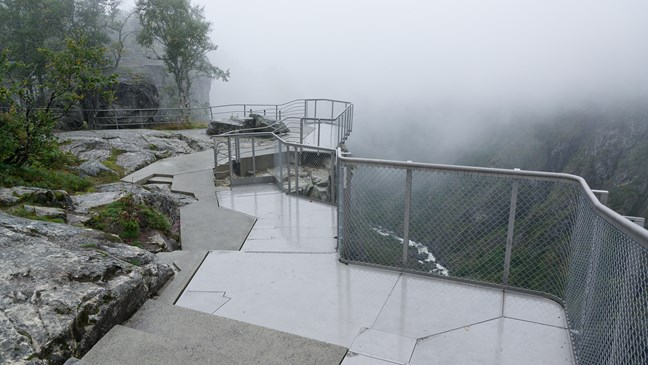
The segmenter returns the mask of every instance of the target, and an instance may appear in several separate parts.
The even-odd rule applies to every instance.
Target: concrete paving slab
[[[121,179],[123,182],[141,183],[150,177],[156,174],[173,175],[204,170],[213,168],[214,164],[213,149],[200,152],[168,158],[157,161],[152,164],[130,174]]]
[[[175,275],[165,285],[158,293],[156,300],[166,303],[171,304],[175,303],[180,296],[191,279],[200,266],[209,251],[203,250],[198,250],[194,251],[183,251],[163,252],[156,254],[160,262],[174,266]]]
[[[559,365],[573,365],[573,361],[570,338],[566,329],[505,318],[500,318],[483,323],[464,327],[418,341],[411,360],[410,365],[445,365],[449,364],[484,365],[542,365],[546,364]]]
[[[398,273],[347,265],[337,262],[335,254],[306,254],[252,253],[215,251],[210,253],[188,287],[187,291],[224,292],[232,299],[217,310],[215,314],[343,346],[350,346],[361,328],[370,327],[376,319],[398,278]]]
[[[419,338],[497,318],[502,315],[502,290],[457,283],[439,279],[418,277],[404,274],[396,285],[385,306],[373,327],[375,329],[411,338]]]
[[[341,364],[342,365],[392,365],[396,364],[401,365],[405,365],[402,363],[394,362],[390,361],[382,360],[363,355],[357,354],[349,351],[347,355]]]
[[[504,317],[529,321],[563,328],[567,328],[567,324],[564,310],[561,305],[554,301],[546,298],[518,293],[506,292],[504,300]]]
[[[181,237],[183,250],[239,250],[245,241],[256,220],[254,217],[225,208],[218,207],[215,202],[206,200],[197,202],[180,208],[181,226]]]
[[[183,173],[174,175],[173,182],[171,189],[172,191],[182,193],[190,193],[200,200],[208,199],[214,201],[216,194],[216,188],[214,184],[214,177],[211,169],[202,170],[188,173]]]
[[[386,360],[401,364],[405,364],[410,360],[416,343],[416,339],[409,338],[388,333],[372,329],[363,329],[358,335],[349,349],[352,352],[372,357],[378,359]]]
[[[169,339],[178,344],[189,344],[191,351],[197,353],[189,359],[195,359],[200,354],[214,354],[211,358],[219,361],[204,363],[233,364],[339,364],[347,352],[346,348],[230,319],[211,315],[175,306],[166,305],[150,300],[125,324],[129,327]]]

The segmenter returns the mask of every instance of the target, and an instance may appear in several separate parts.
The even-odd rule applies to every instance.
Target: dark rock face
[[[130,76],[120,78],[117,85],[115,93],[115,99],[112,103],[109,111],[99,112],[94,119],[94,127],[99,128],[130,128],[139,126],[141,127],[146,126],[152,122],[160,105],[159,94],[156,86],[152,81],[139,77]],[[150,110],[141,110],[143,109],[152,109]]]
[[[290,129],[282,122],[269,119],[257,114],[250,114],[249,118],[232,118],[214,121],[210,122],[206,132],[207,135],[217,135],[237,130],[245,130],[251,132],[270,132],[279,135],[289,133]]]
[[[258,132],[272,132],[278,135],[288,133],[291,131],[283,122],[269,119],[257,114],[250,114],[250,118],[245,119],[245,123],[244,128],[248,129],[253,128]]]
[[[166,265],[158,264],[155,255],[141,249],[120,243],[115,237],[96,231],[78,228],[66,225],[27,220],[0,213],[0,287],[0,363],[62,364],[70,356],[80,357],[114,325],[122,322],[131,315],[172,276],[172,270]]]

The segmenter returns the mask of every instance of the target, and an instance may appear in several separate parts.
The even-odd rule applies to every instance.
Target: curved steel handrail
[[[648,248],[648,230],[638,226],[610,208],[602,204],[596,197],[585,180],[585,179],[579,176],[565,173],[559,173],[519,170],[511,170],[495,168],[473,167],[468,166],[422,163],[375,159],[348,157],[344,155],[339,147],[336,152],[338,160],[349,163],[353,163],[373,165],[387,166],[406,169],[421,169],[460,172],[469,174],[482,175],[494,175],[520,179],[542,179],[566,181],[572,183],[579,184],[586,194],[590,202],[601,217],[611,224],[620,229],[631,237],[639,242],[643,247]]]

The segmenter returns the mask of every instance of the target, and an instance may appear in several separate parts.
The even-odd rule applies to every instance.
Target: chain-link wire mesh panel
[[[334,203],[333,194],[335,189],[332,182],[335,177],[335,153],[332,151],[299,146],[301,147],[291,147],[290,151],[287,155],[287,160],[291,177],[290,186],[285,182],[284,186],[289,193],[304,196],[314,200],[330,203]]]
[[[580,185],[575,182],[520,179],[515,183],[519,184],[510,268],[509,285],[546,293],[562,299],[567,276],[571,247],[572,234],[577,219]]]
[[[511,197],[511,180],[503,177],[428,170],[414,170],[410,216],[410,255],[412,259],[408,260],[407,268],[418,271],[447,275],[499,284],[502,280],[508,220]]]
[[[345,164],[346,170],[344,178],[345,182],[340,192],[343,196],[342,203],[344,232],[340,248],[340,255],[343,259],[393,267],[401,267],[403,254],[403,226],[405,169],[356,164],[352,165]]]
[[[564,300],[576,357],[579,364],[648,364],[648,274],[646,270],[648,263],[648,250],[639,243],[595,213],[589,201],[581,196],[571,254],[572,254]]]

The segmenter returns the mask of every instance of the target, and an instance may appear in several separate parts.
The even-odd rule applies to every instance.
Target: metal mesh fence
[[[480,173],[469,170],[424,168],[404,165],[340,160],[339,201],[339,254],[343,261],[390,267],[400,270],[450,277],[536,292],[559,301],[565,308],[578,364],[647,364],[648,358],[648,250],[643,243],[608,221],[594,206],[583,186],[575,180],[534,176]]]

